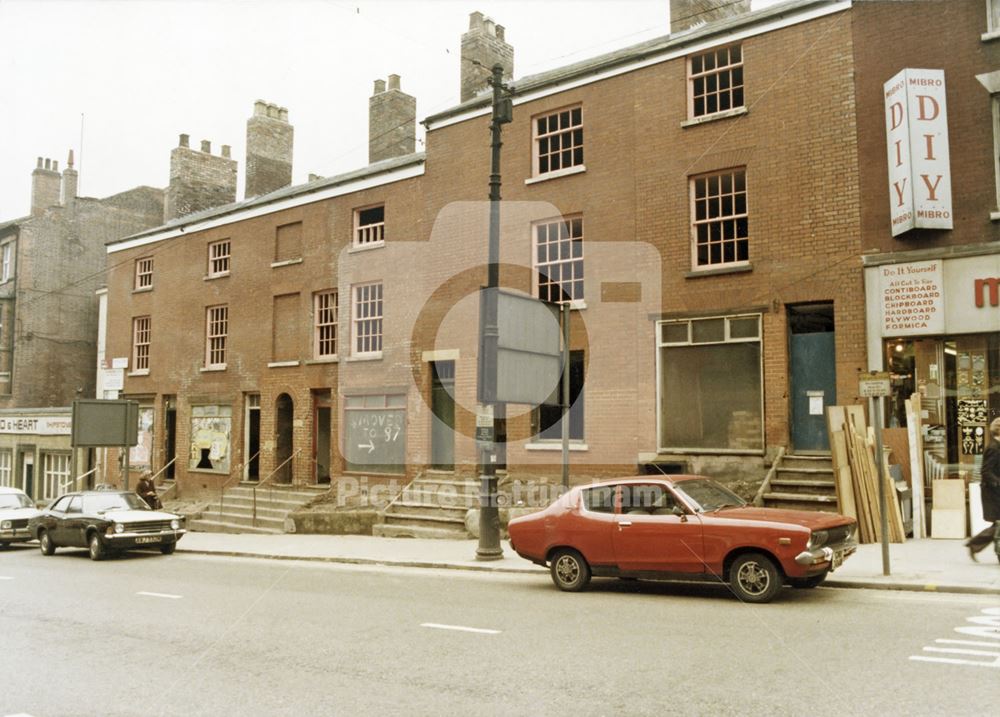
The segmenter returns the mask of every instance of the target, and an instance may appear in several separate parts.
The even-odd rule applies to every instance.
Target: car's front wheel
[[[102,560],[105,556],[106,551],[97,532],[92,532],[88,541],[89,553],[90,559],[94,561]]]
[[[40,551],[43,555],[50,556],[54,554],[56,546],[52,540],[50,535],[47,530],[42,530],[38,536]]]
[[[778,594],[782,586],[781,576],[773,561],[765,555],[756,553],[750,553],[739,556],[733,563],[730,569],[730,584],[733,591],[740,600],[751,603],[768,603]]]
[[[560,590],[572,592],[576,592],[584,590],[591,579],[591,571],[587,562],[577,551],[570,549],[560,549],[552,557],[550,570],[553,581]]]
[[[169,555],[174,553],[176,549],[176,542],[165,544],[160,547],[161,553],[165,555]]]
[[[789,579],[789,582],[793,587],[801,589],[811,589],[820,585],[825,579],[826,579],[828,572],[824,572],[817,575],[804,578],[793,578]]]

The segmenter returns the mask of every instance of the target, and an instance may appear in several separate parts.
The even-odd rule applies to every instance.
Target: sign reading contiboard
[[[134,446],[138,441],[138,405],[137,401],[120,400],[78,399],[73,402],[72,413],[72,434],[71,445],[75,447]]]
[[[346,433],[344,450],[348,470],[357,471],[370,470],[376,472],[399,473],[405,469],[406,427],[406,412],[404,407],[397,408],[351,408],[345,410]]]
[[[890,374],[887,372],[877,372],[873,371],[868,373],[864,373],[859,376],[859,396],[868,398],[879,397],[888,397],[891,393],[891,385]]]
[[[906,68],[902,70],[884,84],[884,98],[891,225],[892,237],[916,228],[953,229],[949,145],[944,70]]]
[[[945,318],[943,260],[938,260],[879,266],[879,280],[880,302],[882,309],[882,336],[924,335],[945,332]]]

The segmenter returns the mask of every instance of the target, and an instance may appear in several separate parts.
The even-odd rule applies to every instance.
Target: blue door
[[[792,333],[790,337],[791,397],[791,432],[792,449],[797,452],[808,451],[829,451],[829,444],[825,416],[826,406],[836,404],[835,337],[833,330],[815,333]]]

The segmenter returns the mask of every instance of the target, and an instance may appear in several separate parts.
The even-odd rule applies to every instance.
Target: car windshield
[[[85,496],[83,502],[83,509],[85,513],[98,513],[119,510],[149,510],[148,506],[143,499],[133,493],[108,493],[106,494]]]
[[[688,498],[700,512],[706,512],[718,510],[725,507],[737,507],[745,505],[745,501],[728,489],[709,479],[696,479],[676,482],[675,487]]]
[[[30,508],[34,507],[30,499],[25,494],[0,494],[0,509],[9,509]]]

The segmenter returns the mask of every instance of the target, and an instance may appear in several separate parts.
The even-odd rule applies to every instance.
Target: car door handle
[[[624,521],[619,521],[617,524],[620,531],[623,527],[627,527],[632,525],[632,521],[622,520]]]

